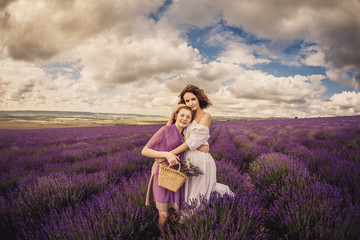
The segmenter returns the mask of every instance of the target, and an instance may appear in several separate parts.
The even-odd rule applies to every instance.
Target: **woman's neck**
[[[196,111],[194,119],[198,120],[200,117],[201,119],[201,117],[205,112],[200,108],[199,107]]]

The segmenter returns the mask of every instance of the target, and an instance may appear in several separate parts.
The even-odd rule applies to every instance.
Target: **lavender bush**
[[[157,212],[154,208],[144,207],[144,201],[149,174],[141,175],[136,174],[129,180],[123,179],[122,185],[110,185],[107,191],[91,200],[86,201],[82,204],[78,204],[73,207],[69,207],[61,210],[51,212],[50,217],[44,227],[43,238],[60,239],[90,239],[88,238],[102,239],[106,238],[113,239],[145,239],[153,237],[156,231],[155,218]]]
[[[249,172],[253,183],[258,191],[258,193],[266,207],[267,207],[274,201],[281,197],[282,197],[282,189],[291,189],[295,187],[301,190],[305,188],[309,184],[310,184],[315,180],[311,176],[307,168],[299,161],[286,155],[278,153],[273,153],[269,154],[265,154],[258,157],[255,161],[250,164]]]
[[[168,228],[166,239],[253,239],[257,238],[257,231],[261,225],[260,206],[258,205],[256,196],[243,194],[241,191],[235,191],[235,196],[233,197],[226,195],[221,197],[215,193],[212,194],[209,201],[203,199],[199,207],[195,208],[196,204],[184,208],[185,216],[180,223],[173,224],[172,229]]]
[[[268,226],[275,231],[279,238],[294,239],[325,239],[360,239],[360,209],[358,204],[353,205],[347,195],[342,195],[338,189],[326,183],[315,182],[304,188],[295,187],[288,189],[283,189],[282,196],[273,203],[269,209],[269,216],[267,220]]]

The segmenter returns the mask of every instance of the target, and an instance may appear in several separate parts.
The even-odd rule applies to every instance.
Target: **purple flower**
[[[194,165],[188,161],[180,161],[181,167],[180,172],[182,172],[188,176],[188,177],[201,175],[204,174],[199,167]]]

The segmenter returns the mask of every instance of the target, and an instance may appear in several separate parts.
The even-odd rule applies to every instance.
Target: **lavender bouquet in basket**
[[[181,161],[180,164],[181,164],[181,168],[180,172],[182,172],[188,176],[188,177],[202,175],[200,174],[204,174],[200,169],[199,167],[192,164],[188,161]]]

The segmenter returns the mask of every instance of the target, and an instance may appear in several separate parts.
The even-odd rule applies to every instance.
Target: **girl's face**
[[[191,110],[185,109],[181,109],[177,115],[175,124],[180,127],[183,128],[187,127],[190,123],[192,119],[192,115],[190,111]]]
[[[183,97],[185,104],[189,107],[194,111],[195,111],[200,107],[198,98],[194,94],[190,92],[186,92]]]

